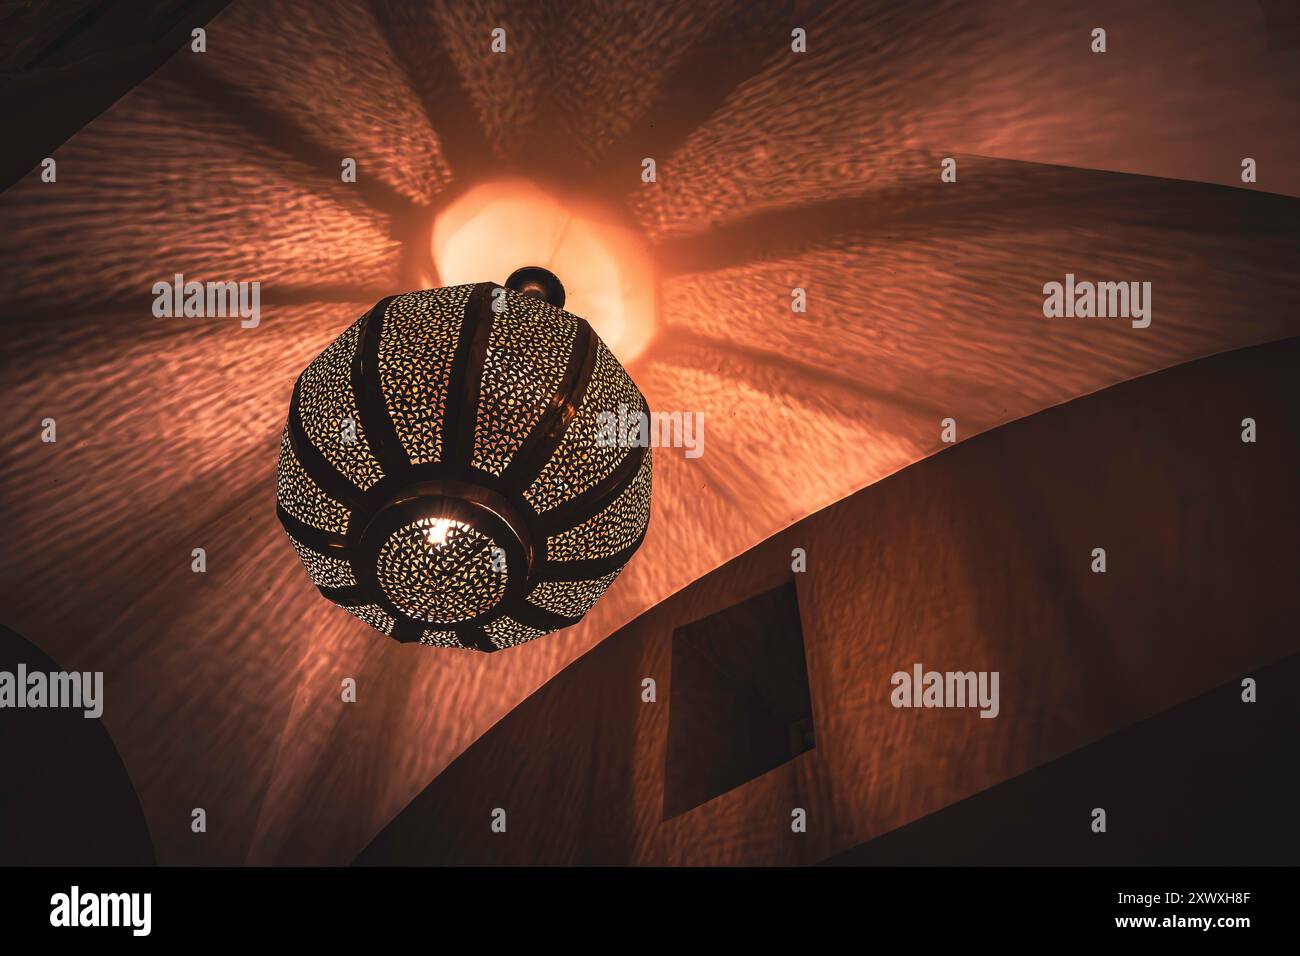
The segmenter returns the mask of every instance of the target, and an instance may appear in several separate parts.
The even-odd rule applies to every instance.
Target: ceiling
[[[1300,138],[1300,50],[1270,40],[1263,7],[1230,3],[907,3],[436,3],[235,1],[207,25],[207,53],[184,49],[56,150],[58,182],[41,183],[38,168],[0,195],[0,304],[7,331],[0,501],[9,541],[0,558],[4,621],[66,667],[106,671],[106,724],[140,797],[161,862],[345,862],[455,757],[524,698],[622,624],[796,521],[941,449],[940,420],[954,417],[961,439],[1107,386],[1205,355],[1295,335],[1300,328],[1300,171],[1292,161]],[[507,177],[528,179],[563,203],[594,206],[640,244],[658,298],[650,334],[627,366],[654,410],[705,413],[705,455],[657,454],[652,520],[644,547],[581,626],[497,655],[444,653],[388,642],[314,592],[275,519],[273,482],[279,437],[295,375],[379,297],[440,281],[430,246],[436,220],[472,187]],[[1153,324],[1042,318],[1042,285],[1065,276],[1153,282]],[[262,321],[154,318],[151,287],[173,277],[262,282]],[[187,828],[195,805],[222,823],[197,842]],[[320,833],[315,849],[283,850],[291,830]],[[359,706],[340,704],[342,678],[358,680]],[[1259,184],[1240,183],[1242,157],[1258,160]],[[808,53],[790,52],[791,27],[807,29]],[[1107,28],[1108,53],[1089,52],[1093,27]],[[357,159],[358,183],[340,182],[341,158]],[[957,158],[958,182],[939,182],[942,158]],[[39,443],[43,418],[57,419],[58,443]],[[507,29],[507,54],[487,50],[496,26]],[[807,290],[808,312],[790,312],[793,287]],[[657,183],[641,182],[642,158],[657,159]],[[194,547],[207,550],[207,574],[190,571]]]

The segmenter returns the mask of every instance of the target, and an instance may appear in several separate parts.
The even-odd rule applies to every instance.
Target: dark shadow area
[[[0,116],[5,131],[23,131],[21,136],[6,136],[0,152],[0,190],[8,188],[78,131],[151,74],[177,50],[190,43],[192,29],[206,25],[230,0],[118,0],[101,2],[68,2],[18,5],[0,14],[0,32],[7,37],[0,45]]]
[[[1295,758],[1297,730],[1300,726],[1300,654],[1245,675],[1257,681],[1258,701],[1243,703],[1241,681],[1235,681],[1075,752],[832,858],[828,865],[1147,865],[1198,866],[1293,865],[1300,856],[1300,773]],[[1093,808],[1106,810],[1106,833],[1092,832]]]
[[[5,707],[0,714],[0,866],[115,866],[154,865],[155,857],[149,832],[135,789],[101,719],[87,719],[81,709]],[[54,661],[21,636],[0,624],[0,670],[15,675],[21,662],[30,673],[62,671]],[[104,707],[112,708],[111,687],[104,687]],[[179,820],[177,826],[188,826],[187,820]]]
[[[793,581],[674,631],[672,643],[672,682],[664,792],[664,819],[683,813],[780,765],[815,747],[811,703],[795,587]]]
[[[1268,40],[1268,49],[1272,51],[1294,50],[1300,47],[1300,6],[1290,0],[1258,0],[1265,21]]]

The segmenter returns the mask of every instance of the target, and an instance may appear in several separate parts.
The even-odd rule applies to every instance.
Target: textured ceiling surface
[[[1258,743],[1267,725],[1239,701],[1243,674],[1272,689],[1270,701],[1299,697],[1300,681],[1260,673],[1266,664],[1300,653],[1300,592],[1293,583],[1300,556],[1300,511],[1290,490],[1300,483],[1300,392],[1295,387],[1300,337],[1199,360],[1115,386],[985,433],[860,491],[773,536],[627,624],[503,718],[444,771],[378,837],[356,862],[383,865],[806,865],[945,809],[1219,685],[1216,721],[1234,729],[1174,738],[1170,753],[1147,754],[1148,765],[1191,763],[1219,777],[1219,765],[1195,755],[1211,740]],[[1176,771],[1161,785],[1133,785],[1105,761],[1070,793],[1030,792],[1010,822],[977,820],[961,839],[924,846],[912,862],[939,862],[963,845],[979,847],[976,860],[1036,841],[1037,860],[1113,865],[1131,861],[1144,839],[1184,822],[1185,844],[1145,858],[1207,863],[1216,844],[1236,843],[1224,856],[1241,861],[1260,851],[1241,832],[1258,826],[1279,862],[1300,853],[1300,826],[1276,825],[1300,790],[1262,746],[1231,783],[1244,812],[1206,813],[1195,784]],[[982,719],[961,706],[919,711],[893,706],[891,674],[914,666],[998,672],[997,719]],[[782,614],[773,587],[798,604],[784,628],[735,621],[758,601],[769,620]],[[1067,821],[1096,805],[1118,822],[1106,839]],[[1236,439],[1243,406],[1268,425],[1269,439],[1250,445]],[[805,714],[814,747],[792,746],[789,724]],[[482,824],[495,806],[509,814],[509,840]],[[1104,543],[1110,563],[1104,576],[1091,571],[1091,546]],[[795,807],[806,810],[807,832],[793,833],[786,822]],[[807,552],[804,572],[789,570],[794,546]],[[643,699],[642,680],[655,679],[655,702]],[[1294,711],[1268,717],[1285,728]],[[770,637],[780,633],[797,664]]]
[[[891,3],[500,3],[235,2],[209,25],[207,53],[185,51],[56,151],[58,182],[41,183],[38,170],[0,196],[0,306],[7,330],[0,504],[9,538],[0,560],[5,622],[68,667],[106,671],[106,724],[141,798],[161,862],[345,862],[471,742],[556,672],[637,614],[797,520],[938,450],[941,418],[954,417],[962,438],[1117,382],[1193,358],[1297,334],[1300,170],[1284,168],[1300,137],[1297,52],[1271,48],[1257,7],[1238,3]],[[423,285],[433,219],[466,188],[508,173],[608,206],[643,236],[659,280],[655,338],[628,368],[655,410],[705,413],[705,455],[657,454],[652,523],[643,549],[583,625],[517,649],[486,657],[391,644],[318,596],[273,517],[276,449],[294,378],[313,356],[379,297]],[[1065,276],[1153,282],[1153,324],[1042,318],[1042,285]],[[178,273],[200,280],[262,281],[262,319],[255,329],[228,318],[154,318],[151,287]],[[187,826],[197,805],[214,821],[202,841]],[[1259,185],[1240,184],[1242,157],[1259,161]],[[341,678],[358,679],[358,705],[339,703]],[[958,183],[939,183],[939,161],[957,157]],[[1092,27],[1107,28],[1109,53],[1088,51]],[[791,27],[808,29],[808,53],[790,52]],[[358,159],[358,183],[340,182],[342,158]],[[808,312],[791,314],[790,289],[807,289]],[[641,183],[641,158],[658,160],[658,183]],[[58,443],[38,441],[44,417],[57,419]],[[507,29],[508,52],[490,53],[492,28]],[[190,572],[194,547],[207,549],[208,573]]]

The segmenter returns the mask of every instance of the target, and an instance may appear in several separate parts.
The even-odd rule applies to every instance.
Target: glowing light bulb
[[[435,520],[433,524],[426,530],[426,540],[430,546],[439,547],[446,543],[452,524],[451,519],[440,518]]]
[[[586,319],[616,357],[626,364],[638,357],[653,338],[655,326],[655,283],[649,257],[638,234],[614,212],[589,202],[553,196],[528,181],[513,179],[480,184],[461,196],[437,217],[430,240],[432,256],[442,285],[456,285],[491,280],[502,281],[522,266],[544,267],[559,277],[566,291],[565,309]]]

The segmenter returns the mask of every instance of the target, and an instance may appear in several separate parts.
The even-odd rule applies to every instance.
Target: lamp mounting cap
[[[505,287],[522,294],[542,299],[557,308],[563,308],[565,301],[565,290],[557,275],[542,267],[529,266],[518,269],[506,280]]]

